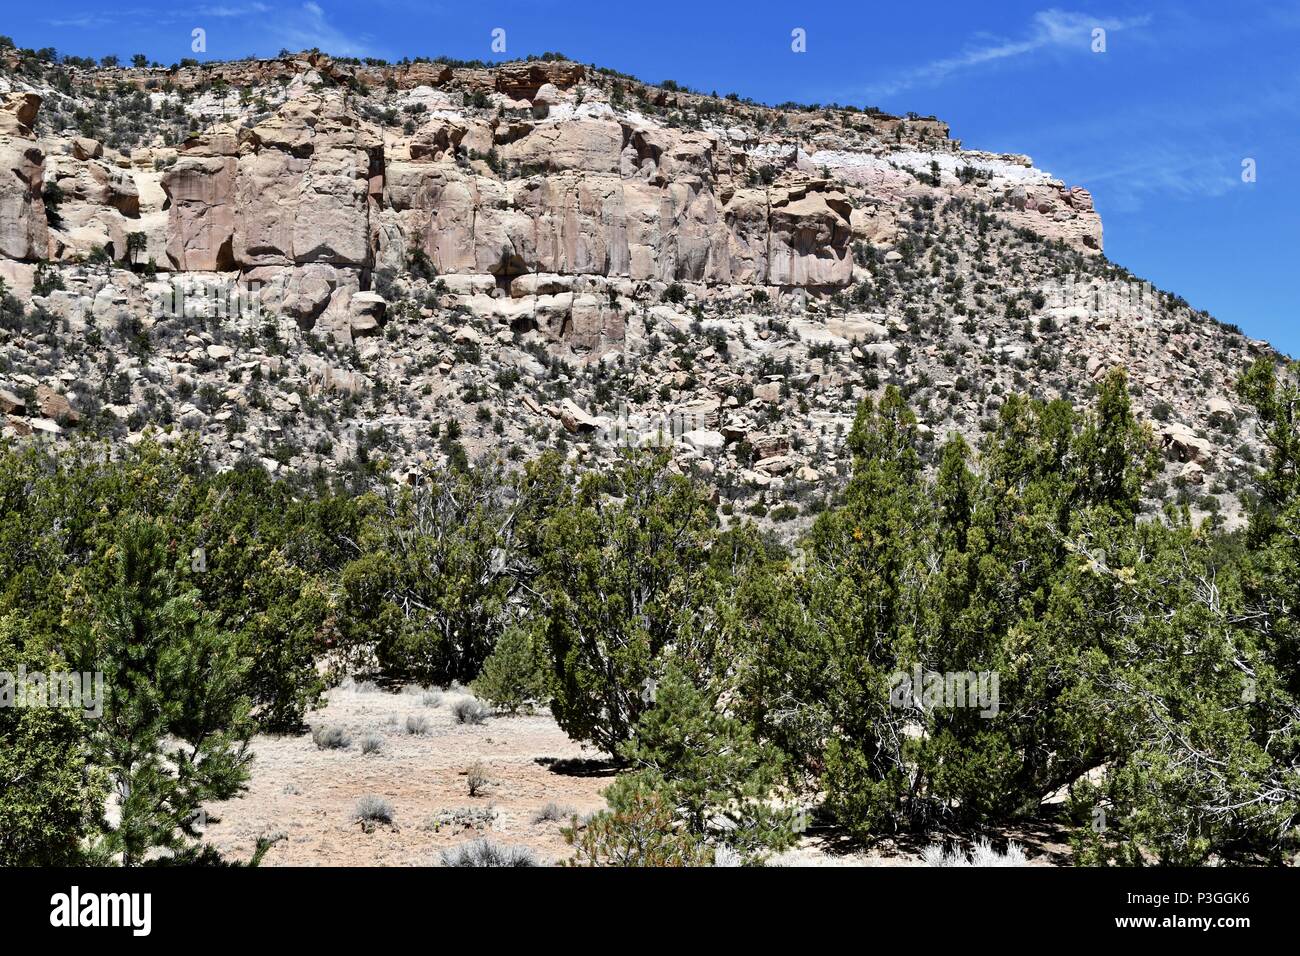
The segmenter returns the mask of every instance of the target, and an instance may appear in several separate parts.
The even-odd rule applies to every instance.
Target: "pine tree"
[[[620,748],[621,757],[647,785],[662,792],[666,801],[684,817],[687,829],[698,837],[728,843],[748,858],[767,850],[784,849],[795,841],[794,814],[775,805],[769,798],[779,778],[779,760],[773,747],[756,742],[750,727],[736,718],[718,712],[717,704],[673,667],[656,684],[653,705],[638,718],[634,737]]]
[[[237,639],[217,626],[213,614],[201,605],[196,591],[179,586],[173,568],[178,556],[160,525],[141,517],[124,519],[109,553],[73,583],[66,612],[70,632],[75,635],[81,669],[104,674],[105,697],[103,717],[91,723],[87,744],[91,763],[106,770],[119,815],[116,824],[105,823],[98,851],[125,865],[139,865],[157,853],[182,854],[193,851],[205,802],[231,799],[242,789],[248,775],[248,741],[253,728],[242,684],[247,665],[239,660]]]
[[[492,653],[484,663],[482,670],[472,685],[476,695],[490,703],[499,710],[512,714],[546,698],[546,676],[543,662],[529,629],[518,626],[507,627],[498,640]]]

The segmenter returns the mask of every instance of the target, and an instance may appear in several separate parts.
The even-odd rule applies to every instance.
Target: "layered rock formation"
[[[166,74],[166,84],[181,89],[211,83],[270,84],[288,68],[297,71],[272,112],[245,112],[242,123],[219,123],[173,147],[148,145],[114,168],[93,139],[53,142],[48,162],[30,132],[39,98],[34,92],[14,95],[0,167],[11,171],[0,202],[3,254],[14,259],[77,259],[98,248],[125,262],[129,232],[143,233],[144,255],[161,270],[227,272],[286,290],[298,319],[324,317],[326,330],[345,335],[349,295],[368,289],[375,267],[401,270],[417,252],[441,275],[489,275],[505,291],[526,275],[590,276],[602,281],[841,288],[853,282],[852,241],[888,241],[898,204],[929,189],[965,189],[958,175],[972,169],[985,176],[965,191],[1005,192],[1007,219],[1086,249],[1100,249],[1100,226],[1085,190],[1067,190],[1020,158],[962,152],[941,123],[865,114],[864,131],[798,116],[786,131],[715,125],[684,130],[640,111],[653,105],[698,106],[699,96],[642,88],[640,109],[616,106],[581,65],[562,61],[511,64],[494,71],[456,70],[427,63],[387,68],[349,67],[317,55],[298,61],[256,61]],[[417,123],[395,130],[373,121],[347,91],[367,81],[396,86]],[[41,198],[43,183],[55,185],[63,198],[53,232],[46,229]],[[149,70],[115,71],[143,87],[158,81]],[[940,171],[930,186],[923,181],[930,168]]]
[[[1142,286],[1101,258],[1102,228],[1087,190],[1058,182],[1022,156],[965,150],[940,120],[849,110],[776,109],[647,84],[566,61],[532,61],[489,69],[433,63],[351,65],[315,55],[172,69],[79,71],[57,67],[41,80],[0,71],[0,276],[22,315],[0,333],[0,407],[6,432],[27,436],[93,433],[135,443],[152,427],[196,435],[219,463],[253,455],[271,470],[304,471],[382,452],[396,473],[448,458],[453,432],[472,455],[499,447],[524,455],[559,444],[581,459],[611,456],[620,444],[667,443],[679,468],[710,478],[735,506],[761,517],[777,500],[827,494],[849,469],[842,443],[856,403],[891,382],[907,388],[927,437],[958,429],[974,439],[1011,390],[1084,401],[1090,383],[1118,361],[1128,366],[1139,409],[1157,425],[1168,461],[1166,479],[1231,511],[1259,440],[1232,395],[1232,378],[1249,357],[1270,352],[1172,297]],[[88,122],[85,86],[100,84],[113,115]]]

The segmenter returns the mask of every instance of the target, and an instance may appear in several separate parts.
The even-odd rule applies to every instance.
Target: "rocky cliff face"
[[[315,55],[310,60],[245,64],[237,70],[152,75],[149,71],[118,71],[143,87],[171,88],[149,97],[162,103],[202,84],[270,83],[292,69],[292,80],[260,97],[266,109],[232,108],[231,122],[213,124],[171,148],[153,141],[133,150],[125,172],[94,142],[45,142],[54,158],[46,170],[30,129],[40,97],[24,92],[15,131],[6,133],[7,163],[28,186],[7,192],[2,213],[21,235],[5,253],[14,259],[74,259],[96,243],[124,262],[126,231],[142,231],[159,269],[234,272],[267,280],[271,272],[322,264],[361,275],[340,277],[339,285],[359,290],[375,265],[399,269],[416,249],[443,275],[493,275],[505,290],[516,276],[539,273],[621,280],[796,287],[845,287],[853,281],[852,239],[889,239],[899,203],[932,188],[1003,203],[1006,220],[1088,250],[1100,249],[1100,224],[1085,190],[1065,188],[1022,158],[962,151],[940,123],[860,114],[856,123],[804,115],[781,124],[786,114],[754,107],[685,129],[642,110],[699,107],[701,97],[646,89],[634,104],[620,85],[616,107],[604,87],[587,82],[586,67],[568,62],[521,64],[495,71],[371,70],[345,67]],[[404,127],[387,128],[355,90],[367,81],[392,85]],[[40,179],[54,181],[78,206],[46,240]]]
[[[939,120],[844,110],[779,109],[659,87],[561,60],[479,69],[427,63],[364,67],[316,55],[179,69],[80,71],[8,62],[0,74],[0,272],[23,308],[3,335],[9,432],[64,434],[70,422],[40,414],[37,386],[91,412],[79,422],[131,440],[149,423],[197,431],[219,460],[257,453],[274,468],[336,462],[377,441],[401,469],[449,454],[448,430],[476,451],[498,445],[532,452],[561,434],[576,436],[579,456],[610,453],[631,418],[664,421],[680,465],[704,472],[755,514],[789,487],[821,495],[845,468],[836,445],[857,399],[894,380],[921,402],[927,429],[975,431],[1009,389],[1083,397],[1088,382],[1116,360],[1129,364],[1141,398],[1168,437],[1176,481],[1203,486],[1205,472],[1244,473],[1248,461],[1208,431],[1240,416],[1228,397],[1231,375],[1256,345],[1114,269],[1100,256],[1102,228],[1087,190],[1067,187],[1022,157],[964,150]]]

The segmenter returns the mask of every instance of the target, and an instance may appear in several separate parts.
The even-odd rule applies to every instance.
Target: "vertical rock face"
[[[181,271],[225,271],[234,267],[233,244],[236,214],[234,199],[236,160],[229,156],[185,156],[163,177],[162,186],[170,202],[167,229],[167,256],[174,268]]]
[[[770,227],[768,284],[805,286],[844,285],[852,279],[852,265],[848,252],[851,234],[850,219],[851,206],[843,193],[824,182],[815,182],[786,190],[783,194],[773,198],[769,216]]]
[[[206,89],[217,79],[245,91],[237,122],[211,125],[176,149],[156,144],[128,153],[76,136],[37,143],[31,134],[40,97],[13,93],[0,106],[0,184],[0,257],[75,260],[101,248],[124,260],[132,232],[145,235],[131,247],[164,271],[233,272],[262,285],[298,323],[346,341],[379,329],[372,303],[352,304],[372,283],[424,259],[449,286],[459,279],[485,302],[492,296],[535,299],[526,310],[498,310],[501,320],[586,349],[621,340],[624,319],[614,302],[619,288],[645,283],[833,289],[855,284],[853,241],[890,245],[909,203],[955,196],[987,204],[1006,220],[1087,251],[1101,249],[1101,227],[1086,189],[1068,189],[1021,157],[962,150],[939,120],[725,105],[715,97],[640,86],[632,99],[619,81],[590,76],[581,64],[549,60],[470,70],[423,63],[379,68],[340,64],[314,53],[300,59],[224,64],[194,74],[182,68],[166,82]],[[57,186],[63,205],[47,212],[41,196],[44,185]],[[207,124],[228,112],[225,98],[216,110],[190,103]],[[521,280],[543,276],[564,286],[545,293]]]
[[[489,127],[472,118],[435,117],[409,137],[404,149],[385,150],[378,130],[357,118],[338,94],[303,94],[286,102],[274,116],[239,136],[223,128],[195,140],[162,181],[170,201],[167,247],[172,268],[194,270],[293,268],[316,262],[366,273],[386,252],[389,267],[400,266],[411,249],[423,252],[440,274],[493,274],[505,288],[515,276],[537,272],[676,282],[843,285],[851,279],[849,200],[824,179],[750,191],[721,183],[717,163],[722,150],[717,134],[666,129],[618,117],[607,106],[579,112],[561,103],[560,85],[571,86],[583,71],[578,65],[524,64],[498,72],[495,87],[507,96],[543,96],[543,107],[564,106],[568,113],[534,122],[535,113]],[[505,177],[464,161],[464,143],[496,149],[504,166],[525,174]]]
[[[372,203],[382,192],[383,173],[381,141],[342,107],[341,98],[308,94],[290,101],[274,116],[239,137],[226,129],[198,139],[162,180],[171,203],[168,224],[168,257],[176,269],[210,271],[323,263],[362,270],[372,265],[369,212]]]
[[[44,154],[35,141],[32,132],[41,100],[35,93],[15,93],[7,96],[0,106],[0,255],[14,259],[45,258],[49,243],[44,202],[42,198]]]
[[[711,136],[639,130],[604,120],[569,119],[528,130],[501,150],[503,161],[549,173],[504,181],[460,168],[451,158],[427,163],[390,164],[388,200],[404,228],[441,273],[517,274],[527,271],[582,274],[670,282],[843,285],[851,279],[849,203],[847,196],[826,181],[818,180],[770,190],[723,190],[713,167],[717,141]],[[421,158],[435,156],[435,150],[420,146]]]

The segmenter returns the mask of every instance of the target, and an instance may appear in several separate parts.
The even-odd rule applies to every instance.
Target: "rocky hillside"
[[[767,107],[550,58],[491,67],[441,63],[361,64],[318,55],[159,69],[84,70],[6,51],[0,61],[0,413],[6,435],[65,441],[81,433],[133,444],[152,426],[168,439],[194,432],[218,464],[254,456],[274,472],[404,476],[428,464],[496,449],[517,460],[554,446],[595,461],[630,443],[669,445],[679,467],[707,477],[733,511],[791,530],[824,505],[848,471],[843,442],[857,402],[892,382],[902,387],[934,440],[956,429],[975,441],[1007,393],[1086,400],[1092,383],[1114,364],[1126,365],[1137,404],[1161,437],[1168,463],[1157,495],[1178,493],[1233,522],[1259,443],[1231,384],[1245,362],[1272,351],[1108,262],[1089,192],[1054,179],[1023,156],[965,150],[939,119],[837,108]]]

